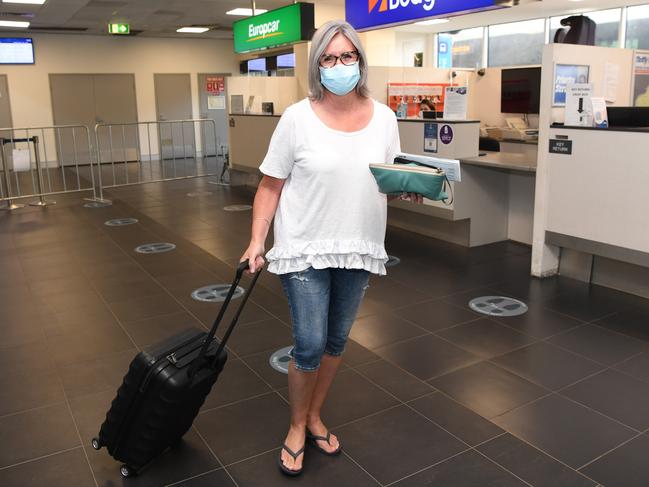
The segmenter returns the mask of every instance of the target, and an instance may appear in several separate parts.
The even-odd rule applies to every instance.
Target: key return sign
[[[234,49],[238,54],[262,49],[266,49],[310,40],[315,30],[314,25],[314,4],[300,2],[261,14],[237,21],[233,24],[234,44]]]

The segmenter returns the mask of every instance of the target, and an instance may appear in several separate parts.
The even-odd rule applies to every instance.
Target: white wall
[[[192,78],[193,116],[199,117],[197,73],[222,72],[238,73],[239,68],[233,50],[231,41],[217,40],[152,38],[66,35],[34,35],[35,54],[36,64],[31,66],[4,66],[3,70],[8,76],[13,122],[15,127],[49,126],[53,124],[52,108],[48,74],[53,73],[131,73],[135,75],[138,116],[139,121],[156,120],[154,84],[154,73],[190,73]]]
[[[271,77],[249,76],[237,76],[226,79],[228,95],[244,95],[244,107],[246,106],[249,96],[254,95],[255,97],[252,109],[252,113],[261,113],[261,102],[273,102],[275,114],[282,114],[286,108],[297,101],[298,85],[296,77]]]

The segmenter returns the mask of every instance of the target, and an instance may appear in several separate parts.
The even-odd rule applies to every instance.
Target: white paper
[[[615,102],[619,83],[620,69],[620,65],[613,63],[608,62],[605,64],[603,85],[604,97],[605,101],[611,102]]]
[[[459,160],[419,155],[407,153],[398,153],[396,157],[402,157],[422,165],[436,168],[443,169],[449,181],[461,182],[461,175],[460,162]]]
[[[593,97],[590,99],[592,108],[593,120],[593,124],[595,127],[604,128],[608,127],[608,123],[607,110],[606,100],[602,97]]]
[[[29,149],[13,149],[12,153],[13,169],[16,172],[25,172],[31,170],[30,151]]]
[[[593,83],[587,83],[581,84],[575,83],[573,84],[568,84],[566,89],[565,125],[572,126],[592,126],[592,105],[590,99],[593,93]]]
[[[208,110],[224,110],[226,107],[225,96],[208,95],[207,99],[208,103]]]
[[[467,87],[452,86],[445,88],[444,111],[443,116],[445,120],[466,120],[467,116],[468,101],[468,97],[467,95],[468,91]]]
[[[231,95],[230,105],[231,113],[234,114],[243,114],[244,110],[243,99],[243,95]]]

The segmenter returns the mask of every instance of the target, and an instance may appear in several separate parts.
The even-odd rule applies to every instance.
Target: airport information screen
[[[34,64],[34,59],[33,40],[30,38],[0,38],[0,64]]]

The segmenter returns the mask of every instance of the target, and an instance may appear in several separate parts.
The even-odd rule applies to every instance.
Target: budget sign
[[[511,6],[513,2],[509,0],[346,0],[345,4],[346,12],[346,20],[358,30],[367,30],[373,28],[405,23],[429,17],[458,14]]]

